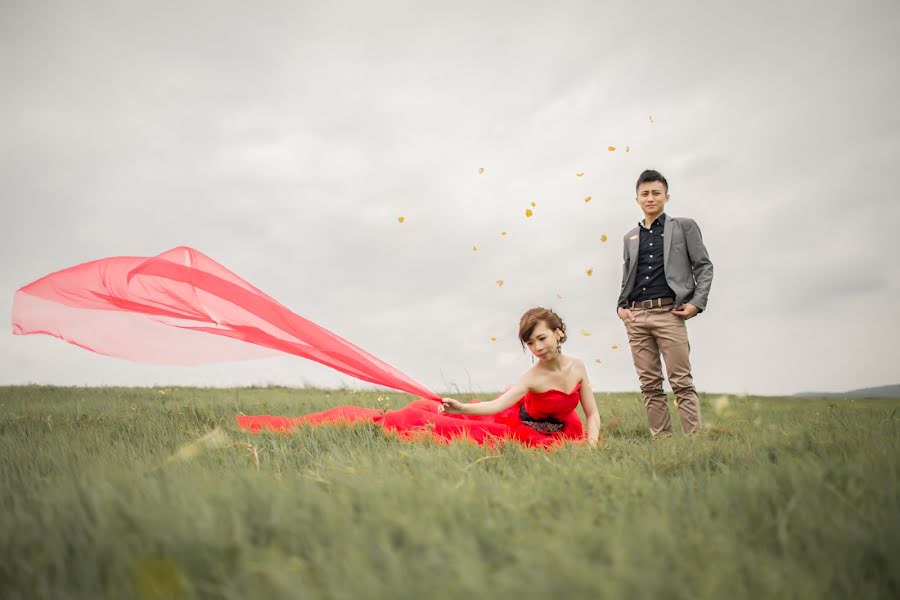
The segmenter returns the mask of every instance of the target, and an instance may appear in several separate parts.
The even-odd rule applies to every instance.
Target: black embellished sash
[[[536,419],[527,413],[524,401],[520,406],[519,416],[524,424],[541,433],[548,434],[557,432],[562,430],[564,423],[552,417],[548,417],[543,419]]]

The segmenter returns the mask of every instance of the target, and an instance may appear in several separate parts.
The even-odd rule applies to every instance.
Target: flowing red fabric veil
[[[361,380],[437,401],[440,397],[390,365],[340,337],[294,313],[196,249],[181,246],[152,257],[111,257],[85,263],[47,275],[15,291],[12,319],[14,335],[43,334],[54,336],[94,352],[144,363],[190,365],[270,356],[284,352],[313,360]]]

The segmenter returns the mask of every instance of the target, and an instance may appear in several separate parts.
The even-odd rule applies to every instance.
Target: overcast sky
[[[566,319],[571,337],[564,351],[585,359],[596,391],[639,389],[623,327],[615,315],[622,265],[622,236],[642,216],[634,200],[634,182],[643,168],[658,168],[670,182],[668,214],[696,219],[716,269],[707,311],[689,323],[695,382],[700,391],[772,394],[896,384],[896,341],[900,328],[900,272],[896,253],[900,208],[896,179],[900,147],[898,5],[895,1],[723,2],[195,2],[5,2],[0,4],[0,312],[10,315],[14,290],[52,271],[106,256],[156,254],[186,244],[212,257],[288,307],[380,357],[434,390],[499,390],[532,364],[515,339],[519,315],[530,306],[551,306]],[[0,337],[0,384],[215,385],[356,383],[326,368],[291,356],[204,367],[153,367],[100,356],[47,336],[12,336]]]

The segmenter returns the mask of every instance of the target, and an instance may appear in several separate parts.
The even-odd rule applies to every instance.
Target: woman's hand
[[[442,398],[442,403],[439,409],[439,413],[463,413],[465,410],[465,405],[457,400],[450,398]]]

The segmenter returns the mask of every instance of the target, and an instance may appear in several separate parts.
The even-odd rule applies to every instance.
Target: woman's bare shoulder
[[[541,374],[538,368],[538,365],[534,365],[522,374],[517,382],[517,384],[529,390],[534,389],[541,379]]]
[[[568,356],[569,364],[568,368],[574,371],[582,372],[585,371],[585,367],[584,363],[580,358],[572,356]]]

